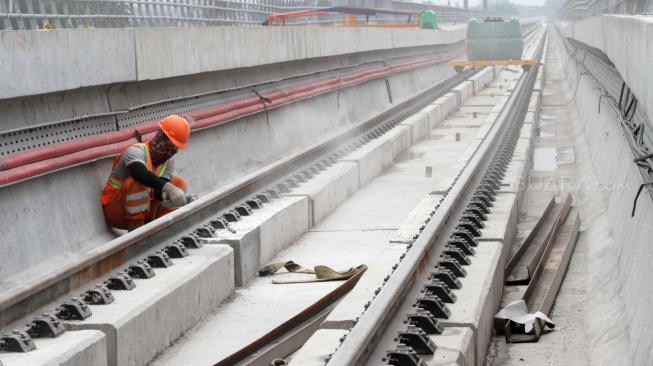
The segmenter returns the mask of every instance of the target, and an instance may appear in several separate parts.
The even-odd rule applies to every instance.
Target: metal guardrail
[[[482,17],[494,15],[483,11],[388,0],[0,0],[0,29],[28,29],[59,28],[105,28],[167,26],[218,26],[222,25],[243,26],[257,26],[267,19],[268,13],[321,8],[333,6],[350,6],[421,11],[429,9],[436,11],[441,22],[463,22],[472,17]],[[330,23],[341,18],[322,16],[317,19],[297,21],[291,24]],[[377,22],[397,22],[397,18],[393,16],[377,17]]]

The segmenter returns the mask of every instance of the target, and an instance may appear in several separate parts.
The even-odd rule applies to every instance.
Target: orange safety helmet
[[[160,121],[159,125],[161,129],[168,138],[177,148],[182,149],[186,148],[190,133],[190,128],[187,120],[182,117],[178,115],[171,115],[166,117]]]

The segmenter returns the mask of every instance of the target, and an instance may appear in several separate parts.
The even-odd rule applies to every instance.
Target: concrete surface
[[[217,238],[210,241],[231,246],[234,250],[235,278],[236,286],[242,286],[256,278],[259,269],[274,257],[276,253],[283,249],[308,230],[310,226],[309,211],[309,199],[305,197],[295,197],[286,196],[273,200],[259,209],[253,210],[251,216],[242,216],[240,221],[232,223],[235,233],[225,230],[219,230]]]
[[[311,227],[316,225],[327,216],[339,205],[360,188],[358,167],[356,163],[346,162],[340,162],[328,168],[320,174],[288,193],[287,196],[302,196],[308,198],[310,223]]]
[[[429,124],[429,120],[427,116],[423,114],[416,114],[409,117],[400,123],[399,125],[411,126],[411,145],[417,143],[422,139],[429,133],[430,129]]]
[[[212,245],[193,250],[186,258],[173,259],[174,265],[168,268],[156,268],[154,277],[144,280],[135,280],[137,287],[131,291],[114,291],[115,302],[107,305],[90,306],[93,315],[84,321],[64,321],[66,328],[70,330],[94,329],[103,331],[106,336],[108,365],[114,366],[143,365],[151,361],[154,356],[165,349],[214,309],[234,291],[233,272],[233,250],[225,245]]]
[[[653,50],[649,47],[651,34],[653,27],[653,19],[649,16],[638,15],[634,16],[609,14],[592,17],[569,24],[562,31],[563,35],[574,39],[604,52],[614,64],[616,68],[637,97],[641,106],[649,116],[653,116],[653,79],[650,72],[650,61],[653,57]]]
[[[467,271],[467,276],[460,279],[463,288],[453,291],[457,297],[456,303],[446,305],[451,311],[451,318],[439,320],[444,327],[468,327],[473,331],[472,341],[475,352],[475,361],[469,364],[482,365],[493,334],[493,318],[500,303],[503,291],[504,273],[503,269],[507,259],[502,253],[504,245],[497,241],[482,241],[476,248],[476,255],[471,258],[472,264],[465,267]]]
[[[393,164],[392,145],[390,140],[386,139],[374,139],[361,147],[340,159],[340,161],[347,162],[354,162],[358,165],[360,186],[362,187],[376,177]]]
[[[465,39],[465,24],[445,30],[358,28],[286,27],[190,27],[186,28],[166,27],[119,29],[68,29],[44,31],[2,31],[0,39],[0,62],[9,70],[0,81],[0,99],[63,91],[68,89],[123,82],[160,79],[237,68],[244,68],[267,64],[399,48],[420,47],[455,43]],[[11,75],[30,75],[18,80]],[[205,52],[212,49],[230,52]],[[174,50],[174,55],[169,55],[167,50]],[[106,72],[95,72],[100,69]]]
[[[504,258],[509,254],[513,244],[519,217],[519,213],[517,205],[518,198],[521,193],[497,193],[495,201],[490,213],[487,215],[488,219],[485,223],[486,227],[481,229],[481,237],[478,238],[479,241],[496,241],[500,242],[504,245],[502,255]]]
[[[640,220],[650,220],[650,201],[646,195],[641,196],[635,220],[629,217],[636,186],[632,181],[640,179],[612,111],[599,114],[595,107],[598,96],[595,86],[589,79],[582,80],[572,102],[576,85],[576,69],[570,64],[558,37],[553,36],[549,42],[539,125],[540,133],[535,140],[535,148],[573,147],[576,161],[570,164],[555,164],[553,169],[531,171],[518,238],[523,238],[535,222],[550,195],[554,194],[560,199],[568,192],[572,193],[574,205],[578,207],[581,219],[581,231],[565,277],[550,315],[557,328],[544,334],[538,343],[506,345],[503,337],[495,337],[490,352],[491,365],[539,365],[562,364],[585,365],[644,365],[650,363],[649,327],[637,318],[646,311],[645,301],[650,301],[648,282],[634,279],[636,274],[648,273],[648,267],[642,264],[650,258],[648,241],[641,236],[650,234]],[[505,303],[524,290],[517,288],[506,292]]]
[[[71,331],[65,332],[56,338],[38,338],[34,339],[36,350],[24,353],[0,352],[0,364],[7,366],[101,366],[107,365],[107,340],[105,336],[101,331],[93,330],[84,330],[82,331]]]

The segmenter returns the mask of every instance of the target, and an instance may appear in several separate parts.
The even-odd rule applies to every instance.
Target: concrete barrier
[[[232,224],[236,232],[232,233],[226,230],[220,230],[216,239],[210,239],[212,243],[226,244],[232,247],[234,251],[235,279],[236,286],[243,286],[257,277],[258,270],[275,257],[278,252],[288,246],[304,233],[310,229],[309,210],[309,201],[307,197],[295,197],[285,196],[274,200],[259,209],[253,210],[251,216],[241,216],[241,220]]]
[[[172,267],[155,269],[156,275],[149,279],[135,280],[137,287],[130,291],[114,291],[115,302],[107,305],[90,306],[93,315],[84,321],[64,321],[66,328],[70,330],[79,330],[90,329],[103,331],[106,336],[108,365],[133,366],[146,364],[158,353],[162,351],[193,326],[203,317],[212,311],[234,291],[234,267],[233,250],[225,245],[212,245],[193,250],[188,257],[173,259]]]
[[[429,125],[429,121],[426,115],[422,114],[416,114],[409,117],[399,124],[401,126],[411,126],[411,144],[414,144],[418,142],[426,136],[427,136],[430,130]]]
[[[26,353],[0,352],[0,364],[6,366],[51,366],[55,365],[70,366],[85,366],[92,365],[103,366],[107,365],[107,341],[105,335],[101,331],[93,330],[85,330],[81,331],[69,331],[62,334],[56,338],[39,338],[33,339],[37,349]]]
[[[465,25],[445,30],[358,28],[282,27],[191,27],[187,28],[167,27],[124,29],[68,29],[44,31],[0,31],[0,62],[8,72],[0,74],[0,99],[56,92],[83,87],[168,78],[231,69],[365,52],[456,43],[465,39]],[[25,75],[17,80],[12,75]]]
[[[472,264],[465,267],[468,273],[465,277],[459,279],[462,284],[462,288],[454,291],[457,297],[457,302],[447,305],[451,312],[449,319],[439,319],[439,323],[446,327],[468,327],[473,331],[472,343],[475,350],[473,363],[466,360],[469,365],[482,365],[485,360],[486,353],[492,337],[493,329],[493,317],[501,301],[504,281],[504,266],[507,258],[502,254],[504,245],[497,241],[479,242],[475,256],[471,258]]]
[[[319,175],[295,189],[286,196],[302,196],[308,198],[310,223],[311,227],[315,226],[319,222],[327,216],[341,203],[360,188],[358,167],[356,163],[348,162],[340,162],[330,167]]]
[[[376,177],[393,164],[392,144],[390,139],[375,139],[340,159],[340,161],[347,162],[354,162],[358,165],[360,186],[362,187]]]

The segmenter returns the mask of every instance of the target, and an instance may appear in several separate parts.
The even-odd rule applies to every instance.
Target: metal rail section
[[[467,72],[451,77],[394,105],[369,119],[326,138],[322,141],[277,161],[237,180],[151,223],[104,244],[76,258],[64,266],[0,294],[0,312],[6,315],[3,321],[20,318],[53,301],[60,296],[93,281],[118,267],[125,266],[136,261],[136,257],[141,256],[154,249],[163,246],[188,235],[197,227],[247,199],[267,189],[274,188],[277,193],[293,189],[284,183],[296,178],[287,178],[299,171],[319,171],[334,163],[339,157],[386,132],[409,116],[415,113],[476,72]]]
[[[508,163],[514,151],[514,143],[505,143],[504,139],[518,137],[539,67],[537,62],[531,70],[523,74],[499,116],[498,121],[479,146],[471,159],[459,174],[421,233],[412,244],[376,296],[327,363],[334,366],[363,364],[370,354],[396,313],[411,288],[417,284],[431,259],[436,258],[443,248],[449,233],[455,226],[465,207],[470,201],[480,182],[485,182],[488,175],[497,174],[492,165]],[[545,36],[539,40],[535,60],[541,59]]]
[[[440,22],[462,22],[474,17],[483,17],[495,14],[483,11],[388,0],[370,2],[349,0],[168,0],[0,0],[0,29],[85,28],[175,26],[218,26],[222,25],[255,26],[261,25],[270,14],[277,12],[317,9],[335,6],[363,6],[412,11],[433,10],[437,13]],[[342,17],[338,16],[321,16],[316,19],[295,21],[288,23],[293,24],[331,23],[340,21]],[[395,16],[379,16],[377,22],[395,22],[401,20]]]

